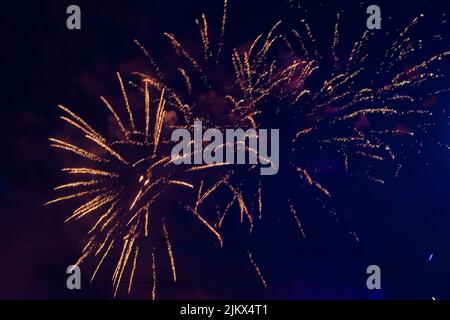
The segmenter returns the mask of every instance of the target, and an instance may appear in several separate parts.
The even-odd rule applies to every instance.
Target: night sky
[[[63,130],[56,104],[63,104],[80,114],[93,116],[99,108],[101,94],[119,100],[115,71],[126,75],[134,71],[149,71],[149,65],[142,53],[132,42],[136,38],[158,58],[170,58],[161,43],[161,34],[168,31],[189,42],[197,30],[194,19],[205,13],[212,28],[219,28],[223,3],[219,0],[166,1],[34,1],[26,4],[15,2],[1,5],[1,135],[3,139],[0,161],[0,299],[110,299],[113,294],[110,278],[112,265],[104,270],[91,285],[89,281],[94,263],[83,265],[82,291],[66,289],[66,268],[77,259],[84,245],[87,226],[82,223],[63,223],[69,213],[68,206],[42,206],[54,196],[52,188],[64,180],[59,171],[66,159],[49,147],[48,137]],[[411,151],[399,177],[379,186],[366,181],[332,174],[323,177],[335,195],[330,204],[342,218],[338,223],[316,200],[306,198],[298,214],[305,219],[307,239],[301,239],[287,208],[274,201],[268,203],[266,219],[251,242],[255,257],[269,285],[264,289],[248,260],[240,236],[230,237],[223,249],[200,227],[184,216],[175,230],[174,246],[179,282],[172,284],[167,261],[161,263],[158,287],[158,299],[428,299],[450,299],[450,212],[448,204],[450,169],[449,151],[437,143],[450,144],[447,113],[450,96],[442,95],[431,101],[431,108],[443,116],[423,139],[423,152]],[[304,1],[311,27],[319,40],[319,48],[330,47],[336,12],[344,9],[343,46],[348,48],[364,32],[367,6],[376,2],[382,9],[382,27],[393,31],[406,25],[420,11],[431,17],[418,29],[418,38],[440,30],[437,17],[450,10],[448,1],[385,1],[362,3],[358,1]],[[245,1],[229,0],[229,18],[226,37],[235,47],[246,43],[281,19],[295,21],[297,13],[283,1]],[[118,299],[151,299],[151,266],[143,260],[138,266],[135,288],[129,296],[124,289],[118,295]],[[71,4],[79,4],[82,14],[82,29],[70,31],[66,27],[66,7]],[[380,265],[382,274],[382,289],[370,291],[366,287],[366,267],[373,264]],[[276,185],[271,185],[271,197],[280,197]],[[349,235],[349,230],[357,231],[359,242]],[[449,50],[447,29],[447,44],[442,44],[440,51]],[[423,59],[431,52],[424,48]],[[282,171],[277,183],[284,180]]]

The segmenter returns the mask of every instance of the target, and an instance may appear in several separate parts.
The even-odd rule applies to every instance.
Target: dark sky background
[[[159,45],[162,31],[173,32],[182,39],[189,38],[195,28],[194,20],[203,12],[207,15],[211,28],[218,28],[221,18],[222,0],[168,1],[39,1],[1,4],[1,136],[3,141],[0,162],[0,299],[103,299],[113,297],[107,270],[90,285],[88,280],[93,265],[88,265],[83,275],[82,291],[68,291],[65,286],[66,268],[75,261],[84,245],[86,228],[76,223],[63,224],[69,213],[60,207],[44,207],[43,203],[53,198],[52,188],[62,181],[59,171],[61,159],[48,145],[48,137],[62,129],[56,104],[64,104],[81,114],[92,114],[100,103],[98,95],[112,95],[117,93],[115,71],[125,74],[138,70],[147,70],[149,66],[132,40],[136,38],[158,56],[166,55]],[[162,272],[158,287],[160,299],[194,298],[245,299],[413,299],[450,298],[450,260],[449,159],[448,150],[438,146],[436,141],[450,142],[448,127],[440,124],[424,139],[427,143],[422,154],[413,153],[402,169],[400,177],[380,186],[357,181],[332,181],[336,192],[333,204],[341,216],[350,217],[345,224],[334,223],[328,212],[313,204],[306,205],[307,221],[313,221],[306,240],[299,238],[291,217],[286,209],[270,206],[267,221],[253,243],[255,256],[270,286],[263,288],[240,246],[232,241],[220,251],[209,237],[200,235],[187,227],[187,236],[174,240],[179,280],[175,285],[170,282],[170,273]],[[295,19],[295,12],[282,1],[242,1],[230,0],[227,38],[237,45],[247,42],[282,18]],[[355,41],[362,32],[366,17],[365,9],[370,3],[305,1],[312,27],[324,47],[329,46],[335,15],[340,8],[345,9],[346,22],[342,34]],[[423,11],[431,15],[450,11],[448,1],[375,1],[382,9],[382,28],[395,29],[402,27],[416,14]],[[140,263],[135,289],[129,296],[122,290],[118,298],[150,299],[151,292],[150,266]],[[69,32],[66,27],[66,6],[78,3],[82,12],[82,30]],[[382,272],[382,290],[367,291],[365,269],[370,264],[380,265]],[[448,95],[444,101],[442,97],[435,102],[441,109],[448,108]],[[349,229],[358,231],[359,243],[347,234]],[[425,24],[421,34],[431,33],[431,26]]]

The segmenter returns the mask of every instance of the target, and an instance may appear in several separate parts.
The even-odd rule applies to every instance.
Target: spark
[[[126,93],[122,78],[119,72],[116,73],[116,74],[119,81],[121,90],[122,92],[123,98],[125,102],[126,108],[129,116],[129,120],[132,128],[132,131],[136,131],[133,116],[133,115],[128,99],[127,93]]]
[[[197,211],[193,210],[192,208],[188,208],[193,215],[203,224],[216,236],[219,241],[221,248],[223,245],[223,240],[221,234],[210,224],[200,215],[199,215]]]
[[[252,255],[250,251],[247,249],[246,251],[251,264],[254,268],[259,277],[261,282],[265,289],[267,286],[267,284],[261,271],[259,267],[254,260]]]
[[[175,184],[184,186],[192,189],[193,187],[194,189],[194,185],[191,184],[183,181],[175,180],[169,180],[168,183],[171,184]]]
[[[131,273],[129,282],[128,293],[132,292],[131,291],[132,286],[133,282],[134,274],[136,269],[136,265],[137,259],[139,253],[139,249],[138,245],[135,249],[135,253],[133,261],[133,265]]]
[[[113,247],[114,241],[113,239],[107,249],[103,255],[94,272],[91,277],[90,283],[91,282],[94,280],[94,279],[105,258],[106,258],[110,250]]]
[[[156,270],[156,261],[155,252],[154,254],[155,249],[153,249],[152,254],[152,276],[153,280],[152,291],[152,300],[155,300],[156,298],[156,287],[157,283]]]
[[[127,136],[128,138],[129,133],[128,131],[123,124],[118,115],[114,109],[106,99],[102,96],[101,95],[101,100],[103,101],[105,105],[111,113],[116,121],[120,129],[126,138]]]
[[[58,186],[54,188],[54,190],[58,190],[66,188],[74,188],[82,186],[89,186],[93,185],[98,184],[102,181],[98,180],[91,180],[89,181],[83,181],[70,183]]]
[[[290,203],[289,205],[291,214],[292,214],[299,228],[301,234],[303,238],[306,238],[306,234],[303,227],[301,222],[297,214],[294,205]]]
[[[206,169],[216,167],[225,166],[230,165],[230,163],[224,162],[220,163],[215,163],[203,165],[196,166],[188,169],[187,171],[197,171]]]
[[[167,248],[170,260],[173,277],[174,282],[176,282],[177,279],[176,274],[176,270],[174,257],[172,247],[169,236],[164,219],[163,220],[163,229],[165,240],[166,240]]]
[[[219,58],[223,49],[224,44],[225,30],[226,23],[227,17],[227,6],[228,0],[224,0],[224,3],[222,21],[220,35],[219,49],[218,50],[217,54],[217,58]]]

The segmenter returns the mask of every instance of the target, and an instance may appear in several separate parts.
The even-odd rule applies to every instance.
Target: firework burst
[[[164,132],[177,128],[193,129],[194,120],[202,120],[205,127],[222,129],[231,128],[255,129],[260,128],[284,128],[280,145],[284,167],[288,173],[270,181],[283,191],[284,197],[272,200],[287,208],[302,237],[307,237],[308,231],[297,212],[296,192],[305,185],[314,188],[327,200],[333,196],[332,190],[314,176],[320,170],[310,159],[324,154],[338,158],[346,174],[355,174],[375,183],[385,184],[386,166],[397,177],[406,158],[405,146],[420,147],[420,136],[432,125],[433,115],[424,105],[428,97],[446,93],[450,90],[442,82],[445,76],[439,67],[448,61],[450,52],[439,52],[413,64],[413,56],[422,50],[423,41],[408,35],[424,16],[415,17],[382,54],[370,55],[373,32],[366,31],[346,55],[336,54],[340,46],[342,12],[337,15],[329,54],[322,53],[306,19],[302,19],[294,28],[281,21],[242,47],[230,49],[225,42],[228,6],[225,0],[219,34],[215,38],[204,14],[196,21],[202,50],[200,56],[193,55],[172,33],[164,33],[176,55],[176,79],[170,78],[153,56],[139,41],[135,41],[153,67],[154,73],[133,72],[139,82],[130,82],[144,95],[144,121],[141,131],[119,74],[118,78],[124,102],[127,121],[123,122],[116,109],[102,96],[103,102],[113,118],[121,138],[111,140],[92,128],[87,122],[67,108],[59,106],[67,114],[61,119],[79,130],[93,147],[84,148],[71,141],[51,138],[52,146],[76,155],[92,165],[62,169],[72,177],[81,177],[55,189],[72,191],[47,203],[79,199],[83,202],[66,221],[75,220],[102,212],[89,232],[90,237],[76,266],[90,256],[99,256],[99,262],[92,279],[113,247],[118,247],[121,253],[113,275],[114,291],[116,295],[126,266],[130,269],[129,292],[132,284],[142,239],[150,236],[151,217],[155,215],[164,237],[174,282],[177,278],[173,247],[169,237],[169,228],[163,214],[153,214],[152,208],[171,187],[192,190],[193,202],[184,207],[223,245],[225,239],[221,229],[230,211],[237,210],[241,223],[248,222],[250,235],[256,221],[262,220],[265,199],[263,182],[256,165],[236,166],[223,163],[208,165],[174,165],[170,155],[171,143]],[[246,245],[246,254],[265,288],[267,283],[260,267]],[[175,112],[179,120],[171,127],[164,125],[164,116],[167,111]],[[151,297],[156,297],[156,253],[152,251],[153,288]],[[160,99],[150,102],[150,90],[156,91]],[[244,146],[248,153],[256,151]],[[357,233],[350,232],[357,241]],[[406,64],[410,65],[407,69],[400,70]]]
[[[273,49],[279,42],[290,48],[290,44],[284,34],[278,31],[281,21],[275,23],[269,31],[258,36],[239,48],[231,47],[224,42],[228,15],[228,2],[224,1],[223,13],[219,35],[214,37],[204,14],[196,21],[202,54],[198,57],[193,54],[171,33],[164,33],[180,62],[176,67],[177,73],[176,79],[167,79],[167,74],[173,74],[173,70],[164,72],[150,52],[138,40],[134,41],[148,59],[155,72],[151,75],[138,72],[133,73],[156,90],[165,90],[169,108],[176,111],[180,119],[178,126],[192,130],[194,120],[201,120],[205,127],[223,129],[232,128],[255,129],[261,127],[261,117],[268,105],[290,99],[286,89],[300,67],[305,72],[312,72],[310,63],[297,59],[287,64],[277,58]],[[262,183],[257,165],[247,166],[236,166],[222,163],[209,165],[194,166],[188,169],[191,173],[202,170],[196,203],[187,208],[196,215],[203,206],[210,211],[207,202],[215,203],[214,197],[219,194],[230,199],[217,212],[214,225],[217,232],[222,226],[226,216],[233,208],[237,208],[242,222],[247,220],[251,232],[255,220],[262,217]],[[247,153],[255,153],[260,160],[257,150],[251,149],[248,145],[237,147],[244,148]],[[217,153],[228,146],[224,144],[216,148]],[[222,245],[222,237],[216,234]]]
[[[60,118],[79,131],[88,143],[88,148],[79,147],[78,143],[50,137],[51,147],[70,152],[82,159],[83,166],[61,169],[64,173],[68,174],[72,181],[54,188],[60,192],[65,190],[65,194],[46,203],[47,205],[69,200],[79,200],[82,204],[67,218],[65,222],[95,216],[95,222],[88,233],[89,239],[80,257],[74,265],[80,265],[87,258],[91,256],[99,257],[98,265],[92,275],[92,280],[107,256],[113,248],[119,248],[121,253],[112,277],[114,289],[116,295],[123,275],[128,263],[131,267],[128,290],[131,291],[136,264],[139,254],[139,247],[142,239],[156,233],[150,231],[150,226],[160,226],[166,243],[174,281],[176,281],[176,271],[174,255],[167,225],[163,215],[154,210],[154,206],[169,189],[174,187],[192,189],[193,185],[187,181],[172,177],[178,171],[173,168],[170,157],[166,156],[169,142],[163,137],[165,106],[164,91],[162,91],[159,99],[151,102],[148,85],[144,85],[145,122],[139,128],[121,76],[117,74],[128,118],[126,123],[122,121],[118,111],[103,96],[101,99],[115,121],[115,125],[121,138],[113,140],[97,131],[83,119],[64,106],[58,106],[66,114]],[[153,252],[152,259],[156,259]]]
[[[335,25],[329,54],[320,53],[318,43],[306,19],[301,19],[298,27],[289,31],[291,43],[294,49],[291,54],[308,62],[310,68],[304,73],[301,69],[298,77],[299,81],[292,81],[292,108],[288,112],[293,119],[292,128],[296,128],[288,136],[291,141],[290,166],[307,185],[311,186],[328,198],[332,196],[332,192],[325,186],[316,180],[313,173],[321,169],[311,164],[310,158],[321,154],[339,159],[346,174],[360,176],[373,183],[384,184],[389,177],[397,177],[411,150],[420,153],[422,145],[421,139],[434,124],[436,119],[427,102],[430,98],[448,93],[449,89],[445,81],[446,76],[444,67],[448,62],[450,51],[439,52],[429,55],[422,52],[426,45],[435,46],[444,39],[441,33],[431,35],[429,39],[414,38],[414,31],[425,17],[421,13],[402,29],[386,49],[380,52],[379,47],[387,42],[379,36],[389,37],[389,32],[381,34],[374,31],[366,30],[347,55],[337,55],[341,40],[341,23],[343,12],[339,12]],[[444,14],[441,21],[444,31],[448,24]],[[312,79],[320,85],[310,84]]]

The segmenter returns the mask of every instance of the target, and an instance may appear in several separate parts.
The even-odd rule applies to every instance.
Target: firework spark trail
[[[112,203],[108,210],[100,217],[94,225],[88,232],[88,234],[90,234],[95,231],[100,224],[105,219],[111,216],[111,212],[112,213],[114,209],[115,211],[115,206],[117,205],[118,201],[114,201],[116,202]]]
[[[247,249],[246,251],[250,262],[254,268],[256,272],[259,277],[261,282],[265,289],[267,286],[267,284],[261,271],[259,267],[254,260],[252,255],[250,251]]]
[[[234,194],[238,201],[240,212],[240,219],[242,224],[244,216],[244,215],[247,217],[250,224],[250,234],[253,227],[253,217],[249,212],[248,208],[244,199],[242,192],[236,188],[228,182],[224,182],[230,189]]]
[[[78,128],[85,133],[88,134],[92,135],[101,139],[102,139],[101,135],[90,126],[80,117],[67,108],[61,105],[58,105],[58,107],[70,115],[73,119],[74,120],[71,120],[65,117],[62,118],[70,120],[68,122]],[[77,121],[79,122],[77,124],[76,120]]]
[[[95,143],[113,156],[126,165],[128,165],[128,163],[119,153],[115,151],[110,147],[106,144],[100,140],[99,140],[94,137],[88,135],[84,136]]]
[[[311,177],[307,170],[306,170],[299,167],[298,166],[297,171],[300,172],[302,177],[306,180],[308,184],[315,187],[326,195],[326,196],[331,197],[331,196],[330,192],[319,183],[313,179]]]
[[[135,274],[137,258],[139,253],[139,248],[140,247],[136,246],[135,251],[135,253],[133,261],[133,265],[131,273],[129,282],[128,293],[132,292],[131,291],[132,286],[133,282],[134,274]]]
[[[303,226],[298,216],[295,208],[293,204],[289,202],[290,211],[294,218],[299,228],[299,230],[303,238],[306,238],[306,234],[304,230]]]
[[[156,261],[155,252],[155,248],[153,248],[152,255],[152,277],[153,281],[152,288],[152,300],[155,300],[156,298],[156,288],[157,284],[156,267]]]
[[[189,76],[185,69],[181,68],[178,68],[179,71],[183,77],[184,78],[186,87],[189,95],[193,94],[192,93],[192,84]]]
[[[206,169],[216,167],[218,167],[230,165],[230,163],[224,162],[220,163],[215,163],[203,165],[199,165],[188,169],[187,171],[197,171]],[[217,148],[216,149],[217,151]]]
[[[128,131],[125,127],[114,109],[108,101],[102,96],[100,98],[104,103],[113,116],[117,124],[125,137],[128,137],[129,132]]]
[[[130,239],[126,238],[124,243],[121,256],[117,265],[112,280],[113,278],[113,285],[115,286],[114,293],[114,297],[116,296],[121,282],[122,276],[130,256],[131,250],[132,250],[135,239],[134,237]]]
[[[223,14],[222,19],[221,30],[220,35],[219,46],[217,54],[217,61],[220,57],[223,49],[224,44],[225,30],[225,29],[227,17],[227,8],[228,0],[224,0]]]
[[[151,55],[141,43],[136,39],[134,39],[134,43],[139,47],[153,67],[157,73],[158,79],[163,80],[164,78],[164,76],[160,69],[159,65],[157,64]]]
[[[223,242],[222,235],[209,223],[200,215],[197,211],[190,207],[185,208],[187,209],[203,224],[216,236],[219,242],[221,247],[223,247]]]
[[[192,189],[193,187],[194,189],[194,185],[191,184],[184,181],[174,180],[169,180],[168,183],[171,184],[181,185]]]
[[[223,211],[224,212],[221,212],[218,222],[216,225],[216,226],[219,230],[222,226],[224,220],[231,207],[232,207],[237,199],[237,197],[235,194],[230,202],[229,200],[229,202]]]
[[[206,61],[212,57],[212,52],[211,54],[210,48],[208,32],[208,28],[207,24],[206,17],[203,13],[202,18],[203,26],[201,26],[199,21],[197,18],[195,21],[199,29],[204,50],[204,60]]]
[[[165,90],[163,89],[161,92],[161,96],[159,104],[157,110],[156,119],[156,123],[155,128],[153,145],[154,145],[153,153],[155,156],[158,147],[163,123],[164,109],[165,104],[164,95]]]
[[[172,247],[169,236],[164,219],[163,220],[163,229],[165,240],[166,240],[167,248],[170,260],[173,278],[174,282],[176,282],[177,281],[176,272],[175,262],[173,252]]]
[[[149,221],[149,209],[150,208],[146,207],[145,212],[145,220],[144,227],[145,237],[148,237],[149,233],[148,229]]]
[[[149,83],[145,82],[145,126],[145,143],[148,143],[148,139],[150,128],[150,101],[148,84]]]
[[[184,57],[188,60],[198,73],[202,74],[203,72],[199,64],[188,52],[181,43],[177,40],[173,34],[169,33],[164,33],[164,34],[170,41],[173,47],[178,54]]]
[[[64,141],[53,138],[49,138],[49,141],[53,142],[50,146],[73,152],[74,153],[84,158],[86,158],[95,162],[108,162],[108,160],[98,156],[74,145]]]
[[[50,201],[46,202],[45,205],[47,205],[62,201],[80,197],[87,195],[95,194],[99,192],[103,191],[103,189],[96,189],[92,190],[80,192],[66,196],[60,197]]]
[[[136,129],[135,127],[133,114],[130,106],[127,94],[125,90],[125,89],[122,78],[119,72],[116,73],[120,84],[120,86],[125,103],[127,111],[129,116],[129,120],[131,125],[132,131],[135,131]]]
[[[102,181],[100,180],[91,180],[89,181],[82,181],[70,183],[58,186],[54,188],[54,190],[58,190],[66,188],[74,188],[82,186],[89,186],[93,185],[98,184]]]
[[[96,268],[94,272],[91,277],[90,281],[91,283],[94,279],[104,260],[107,256],[109,252],[113,246],[114,245],[114,241],[113,239],[107,249],[103,255]]]
[[[262,217],[262,184],[260,179],[259,183],[258,192],[258,208],[259,218],[261,221]]]
[[[90,213],[112,202],[116,199],[117,195],[100,195],[84,204],[74,211],[73,213],[70,217],[65,220],[65,222],[67,222],[75,218],[77,220]]]
[[[337,16],[337,22],[336,22],[334,31],[332,49],[332,54],[335,68],[339,67],[338,66],[338,62],[339,58],[337,54],[336,55],[336,50],[339,43],[340,36],[339,35],[339,25],[340,17],[341,13],[338,13]]]

